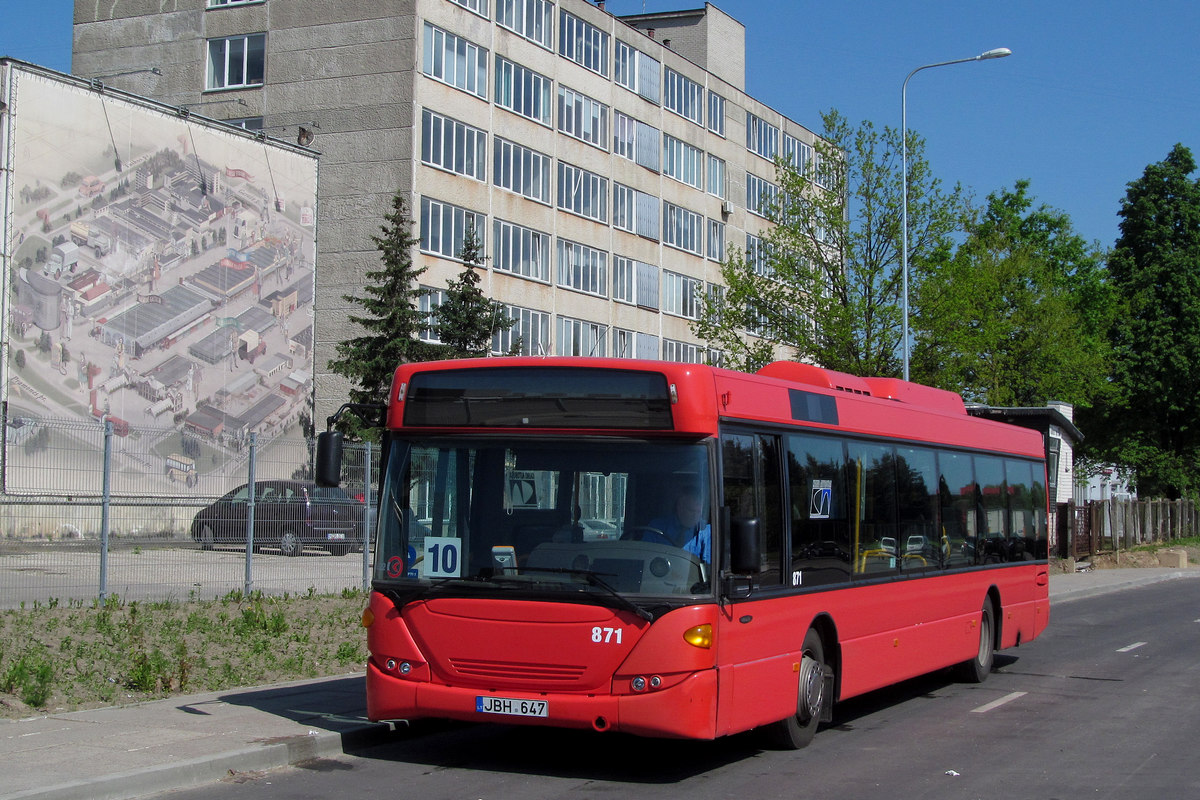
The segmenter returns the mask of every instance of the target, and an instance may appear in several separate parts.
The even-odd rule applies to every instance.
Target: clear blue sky
[[[973,56],[997,46],[1013,49],[1011,58],[923,70],[908,83],[908,125],[926,138],[933,172],[947,183],[960,182],[980,199],[1025,177],[1038,201],[1068,212],[1081,236],[1110,247],[1119,234],[1117,212],[1128,183],[1140,177],[1147,164],[1162,160],[1177,141],[1200,157],[1200,40],[1200,1],[1183,0],[1009,0],[1000,4],[941,0],[857,0],[846,4],[823,0],[719,0],[714,4],[746,25],[747,91],[801,124],[820,131],[820,112],[835,107],[853,122],[869,118],[879,126],[900,126],[902,80],[912,69],[925,64]],[[73,0],[1,0],[0,53],[69,73]],[[617,15],[697,7],[700,0],[608,0],[606,9]]]

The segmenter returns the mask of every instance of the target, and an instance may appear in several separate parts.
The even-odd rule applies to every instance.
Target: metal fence
[[[311,485],[312,443],[294,433],[254,434],[235,440],[165,428],[115,428],[112,422],[94,423],[40,418],[4,425],[2,485],[0,493],[0,607],[56,600],[90,601],[115,595],[130,599],[209,599],[236,591],[278,594],[327,593],[370,586],[370,518],[365,501],[375,479],[367,477],[378,462],[377,448],[348,444],[343,485],[350,495],[333,497]]]

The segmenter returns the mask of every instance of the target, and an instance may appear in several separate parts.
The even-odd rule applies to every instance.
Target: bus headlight
[[[682,636],[686,642],[695,647],[705,649],[710,649],[713,644],[713,626],[710,624],[704,624],[687,629]]]

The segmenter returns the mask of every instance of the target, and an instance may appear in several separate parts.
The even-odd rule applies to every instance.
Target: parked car
[[[580,523],[583,529],[583,541],[614,540],[620,539],[621,529],[611,521],[596,519],[581,519]]]
[[[318,486],[310,481],[284,480],[265,480],[255,482],[254,527],[254,548],[278,548],[285,556],[299,556],[305,547],[322,548],[336,556],[363,548],[363,504],[353,499],[340,488]],[[249,503],[248,485],[243,484],[197,513],[191,525],[191,536],[205,551],[220,546],[245,545]]]

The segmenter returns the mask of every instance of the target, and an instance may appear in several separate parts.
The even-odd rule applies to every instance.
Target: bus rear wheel
[[[810,629],[805,636],[799,675],[797,710],[794,715],[767,726],[763,731],[768,744],[777,749],[794,750],[803,748],[812,741],[823,715],[832,699],[828,690],[832,683],[832,667],[825,661],[823,640],[815,629]]]
[[[994,664],[995,648],[995,625],[993,605],[990,599],[985,601],[982,609],[979,628],[979,643],[976,655],[972,658],[959,664],[957,668],[959,680],[969,683],[982,683],[988,676],[992,670]]]

